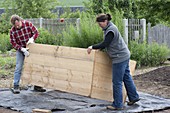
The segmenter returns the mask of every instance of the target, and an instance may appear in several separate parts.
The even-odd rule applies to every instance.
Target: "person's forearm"
[[[92,49],[103,49],[110,45],[111,42],[114,36],[115,35],[111,32],[109,32],[106,36],[104,41],[100,43],[96,44],[92,46]]]

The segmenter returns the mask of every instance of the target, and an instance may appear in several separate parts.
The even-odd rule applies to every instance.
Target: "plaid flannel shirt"
[[[29,38],[33,37],[35,41],[36,39],[39,35],[37,28],[30,22],[26,21],[22,21],[22,25],[20,29],[18,29],[13,26],[10,31],[10,42],[12,45],[14,49],[19,50],[22,48],[20,47],[26,47],[26,43],[28,42]]]

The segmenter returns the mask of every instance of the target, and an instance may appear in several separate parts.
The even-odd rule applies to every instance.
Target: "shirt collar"
[[[103,28],[103,31],[107,30],[108,27],[112,25],[112,21],[111,23],[110,20],[105,28]]]

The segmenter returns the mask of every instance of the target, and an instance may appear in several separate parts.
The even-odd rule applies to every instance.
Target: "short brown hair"
[[[112,19],[110,14],[99,14],[96,18],[96,22],[104,22],[106,20],[110,21]]]
[[[10,21],[12,25],[16,25],[15,24],[16,19],[17,21],[21,21],[23,19],[17,15],[12,15]]]

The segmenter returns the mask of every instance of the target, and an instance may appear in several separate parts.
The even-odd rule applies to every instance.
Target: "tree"
[[[138,9],[138,13],[141,14],[137,17],[141,18],[145,18],[148,22],[151,22],[154,26],[154,24],[162,22],[166,22],[170,24],[170,10],[169,5],[170,7],[170,1],[168,0],[139,0],[138,2],[137,0]]]
[[[169,9],[170,4],[170,0],[89,0],[89,2],[85,4],[89,10],[95,14],[101,13],[107,13],[107,11],[109,11],[114,12],[117,8],[122,14],[123,12],[123,18],[145,18],[147,21],[152,23],[152,25],[154,25],[158,23],[162,23],[170,25],[170,7]]]
[[[7,17],[10,17],[6,14],[8,13],[3,13],[0,18],[0,34],[4,34],[2,33],[8,34],[9,33],[9,29],[11,28],[10,22],[9,24],[10,19]]]
[[[14,6],[14,2],[8,0],[4,1],[6,0],[0,2],[3,3],[1,5],[6,9],[5,13],[1,14],[0,19],[0,34],[4,34],[2,33],[8,34],[9,33],[9,29],[11,28],[10,20],[10,16],[15,13],[15,10],[11,10],[11,8],[9,11],[9,6],[10,8]]]
[[[39,17],[46,18],[54,18],[56,14],[51,12],[55,7],[57,4],[57,0],[4,0],[2,3],[2,4],[5,9],[5,13],[1,15],[0,20],[0,33],[4,33],[8,34],[11,27],[10,20],[11,15],[16,14],[22,17],[23,18],[41,18]]]
[[[53,13],[52,12],[52,11],[56,6],[58,4],[57,0],[14,0],[16,1],[10,0],[6,0],[5,3],[6,4],[10,4],[12,3],[13,5],[8,7],[7,11],[8,10],[11,9],[16,12],[14,13],[24,18],[41,18],[39,17],[46,18],[53,18],[57,15]]]
[[[89,0],[88,2],[84,2],[84,4],[87,9],[90,13],[98,14],[104,12],[105,10],[104,6],[105,8],[104,4],[106,0]]]
[[[137,0],[90,0],[89,3],[85,4],[85,6],[86,6],[90,9],[92,9],[95,14],[96,14],[108,11],[108,9],[112,12],[114,12],[117,8],[120,12],[124,12],[123,13],[124,18],[135,18],[137,15],[137,6],[135,1]]]

